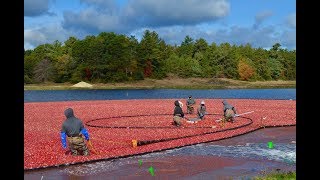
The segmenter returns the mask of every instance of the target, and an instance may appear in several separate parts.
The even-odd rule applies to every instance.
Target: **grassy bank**
[[[295,180],[296,178],[296,172],[290,172],[284,173],[272,172],[272,173],[265,175],[261,177],[255,177],[254,180]]]
[[[145,79],[140,81],[121,83],[108,83],[104,84],[100,83],[92,84],[93,86],[89,88],[72,87],[73,84],[67,83],[52,83],[36,84],[32,84],[24,85],[24,90],[54,90],[77,89],[235,89],[266,88],[296,88],[296,81],[260,81],[252,82],[236,80],[229,79],[223,78],[189,78],[185,79],[173,77],[169,77],[161,80],[151,79]]]

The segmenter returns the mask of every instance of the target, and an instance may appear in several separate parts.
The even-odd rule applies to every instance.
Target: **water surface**
[[[140,89],[136,90],[131,90],[28,90],[24,91],[24,102],[38,102],[61,101],[70,101],[93,100],[114,100],[137,99],[166,99],[187,98],[190,94],[196,99],[224,99],[276,99],[289,99],[296,100],[296,89],[233,89],[199,90],[190,90],[168,89]]]
[[[41,179],[42,175],[44,179],[67,179],[69,178],[82,179],[147,179],[151,177],[147,169],[151,166],[155,169],[155,175],[157,178],[172,179],[177,179],[181,178],[186,179],[247,179],[259,175],[263,172],[268,172],[277,170],[285,172],[296,170],[296,135],[296,126],[292,127],[285,127],[269,128],[260,130],[247,134],[228,139],[195,145],[153,153],[125,158],[116,159],[109,161],[102,161],[77,165],[66,166],[57,168],[51,168],[24,172],[24,179]],[[268,141],[273,141],[275,148],[268,149]],[[142,160],[142,166],[139,166],[138,160]]]

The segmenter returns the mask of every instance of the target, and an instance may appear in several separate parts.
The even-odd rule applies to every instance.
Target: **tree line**
[[[254,48],[249,44],[237,46],[226,43],[222,43],[218,45],[214,42],[210,44],[204,39],[200,38],[195,40],[187,35],[180,45],[171,45],[162,40],[155,31],[145,30],[140,42],[133,36],[128,36],[111,32],[103,32],[96,36],[90,35],[81,40],[74,37],[70,37],[63,43],[56,41],[51,44],[42,44],[31,50],[24,50],[24,83],[33,83],[54,82],[59,83],[68,82],[75,83],[81,81],[96,83],[121,82],[140,80],[147,78],[161,79],[171,75],[179,76],[183,78],[194,77],[213,78],[220,77],[250,81],[263,80],[295,80],[296,76],[296,50],[291,50],[283,49],[279,43],[274,44],[272,48],[268,50],[261,48]]]

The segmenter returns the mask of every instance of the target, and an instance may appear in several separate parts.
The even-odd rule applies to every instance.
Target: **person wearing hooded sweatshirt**
[[[88,142],[89,138],[89,134],[87,130],[84,126],[82,121],[74,116],[74,113],[72,108],[67,108],[64,112],[65,115],[67,119],[63,122],[61,130],[61,136],[62,146],[65,150],[67,148],[66,139],[68,140],[68,144],[72,155],[79,155],[81,151],[84,155],[89,155],[89,151],[83,137],[83,135]]]
[[[201,101],[200,105],[197,110],[198,117],[202,120],[204,117],[206,113],[206,109],[205,102],[203,101]]]
[[[185,117],[184,116],[184,114],[182,110],[182,109],[178,100],[177,99],[174,103],[175,107],[173,115],[174,116],[173,119],[174,125],[179,126],[181,125],[181,118]]]
[[[234,120],[234,116],[237,114],[236,111],[235,107],[231,105],[225,100],[222,101],[223,105],[224,119],[224,121],[231,121],[233,124]]]

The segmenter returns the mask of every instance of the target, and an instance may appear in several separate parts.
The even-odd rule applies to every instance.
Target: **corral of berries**
[[[247,114],[242,117],[237,117],[235,123],[225,123],[224,125],[215,121],[222,117],[222,111],[223,107],[220,99],[205,99],[208,113],[204,120],[197,122],[199,123],[189,124],[184,119],[182,127],[176,127],[171,124],[173,116],[174,102],[177,99],[169,99],[161,100],[128,100],[53,102],[25,103],[24,110],[24,169],[32,169],[86,162],[96,160],[113,158],[156,151],[227,138],[253,131],[262,127],[292,125],[296,125],[296,101],[290,100],[259,100],[237,99],[229,99],[228,102],[236,107],[238,114],[253,111],[253,113]],[[64,114],[64,110],[69,107],[73,108],[75,116],[82,120],[89,132],[91,140],[93,146],[89,146],[91,153],[89,156],[73,156],[66,152],[61,146],[60,133],[61,125],[65,119]],[[132,140],[146,141],[165,140],[161,142],[152,143],[132,148]],[[196,117],[196,114],[186,114],[186,118],[191,118]],[[182,109],[186,113],[186,106]],[[183,102],[186,100],[178,99]]]

